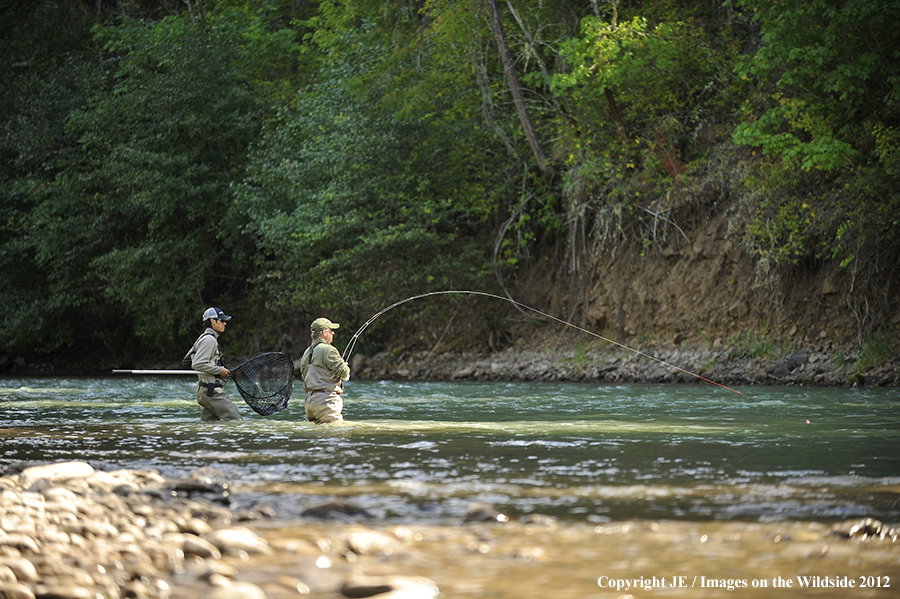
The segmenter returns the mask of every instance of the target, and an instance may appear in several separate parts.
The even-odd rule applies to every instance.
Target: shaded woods
[[[725,344],[761,346],[819,334],[875,362],[896,352],[898,260],[900,249],[900,3],[869,0],[705,1],[388,0],[384,2],[312,0],[4,0],[0,5],[0,127],[0,307],[0,352],[4,369],[24,360],[77,368],[177,361],[196,334],[202,309],[215,304],[238,316],[228,334],[231,353],[303,349],[308,321],[323,314],[345,323],[350,332],[379,309],[404,297],[440,289],[479,289],[537,303],[538,307],[628,342],[714,336]],[[501,304],[434,301],[408,306],[362,339],[365,352],[398,345],[430,351],[440,345],[478,349],[510,342],[522,317]],[[652,262],[676,274],[691,253],[719,261],[715,282],[676,317],[643,318],[689,296],[671,280],[639,286]],[[823,297],[830,298],[829,324],[821,322]]]

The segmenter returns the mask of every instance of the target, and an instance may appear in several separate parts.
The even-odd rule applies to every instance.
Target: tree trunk
[[[502,24],[496,0],[485,0],[490,16],[491,28],[497,44],[500,57],[503,65],[509,88],[528,142],[539,168],[543,173],[548,174],[553,171],[548,164],[546,155],[543,149],[528,110]]]
[[[614,122],[619,138],[623,145],[625,156],[629,155],[629,147],[628,138],[625,126],[617,107],[612,91],[608,87],[604,89],[604,93],[610,117]],[[617,27],[617,9],[619,0],[608,0],[612,8],[611,26],[615,30]],[[595,12],[598,17],[600,16],[599,9],[597,5],[596,0],[592,0]]]
[[[617,132],[621,142],[623,143],[623,147],[626,157],[629,153],[629,147],[628,138],[624,123],[620,115],[613,95],[610,89],[608,87],[604,89],[604,94],[607,102],[607,106],[611,117],[615,124]]]

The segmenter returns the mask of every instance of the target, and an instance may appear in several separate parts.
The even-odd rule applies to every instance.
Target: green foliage
[[[761,146],[768,152],[780,157],[792,167],[805,170],[818,169],[829,172],[851,163],[859,151],[854,146],[857,125],[869,118],[878,118],[882,108],[897,110],[900,73],[896,69],[900,36],[895,28],[900,9],[897,3],[877,0],[850,0],[837,4],[824,0],[791,0],[777,4],[745,0],[738,5],[752,13],[762,27],[761,49],[746,59],[738,69],[739,76],[775,79],[758,119],[747,120],[736,129],[735,136],[739,143]],[[758,112],[750,100],[748,118]]]
[[[712,46],[700,21],[689,23],[680,21],[652,23],[641,15],[615,24],[590,15],[582,20],[580,35],[561,44],[561,55],[573,69],[555,75],[552,84],[557,93],[566,93],[568,99],[597,122],[610,124],[605,92],[612,91],[625,121],[634,132],[629,141],[637,146],[651,143],[655,135],[666,128],[668,118],[681,127],[693,125],[704,111],[722,102],[729,89],[723,89],[724,80],[731,65],[730,49]]]
[[[900,18],[900,3],[875,0],[850,0],[836,4],[825,0],[792,0],[775,4],[753,0],[743,0],[737,4],[750,13],[761,29],[760,51],[746,56],[736,71],[745,80],[758,82],[757,92],[749,97],[743,110],[743,121],[733,133],[736,143],[760,148],[770,161],[761,163],[757,176],[744,181],[760,200],[751,217],[750,239],[759,252],[780,263],[812,258],[825,259],[837,258],[846,266],[862,251],[867,254],[900,249],[896,215],[900,209],[896,129],[900,112],[900,36],[896,24]]]
[[[729,225],[754,251],[760,265],[789,269],[835,259],[878,292],[861,298],[894,298],[900,231],[900,3],[874,0],[732,0],[737,6],[656,0],[634,3],[525,0],[497,4],[526,105],[551,168],[537,171],[482,0],[353,1],[226,0],[118,2],[115,15],[102,4],[33,0],[0,7],[0,56],[12,67],[0,91],[0,260],[0,352],[54,352],[100,345],[116,356],[166,351],[193,335],[198,309],[217,302],[272,324],[273,310],[294,320],[320,310],[359,319],[401,297],[436,289],[486,286],[493,268],[515,294],[537,248],[561,256],[552,267],[591,265],[591,254],[631,235],[649,252],[656,239],[655,225],[697,220],[739,197]],[[765,339],[749,331],[737,337],[734,354],[750,358],[774,351]],[[442,313],[439,306],[406,313],[406,323]],[[280,338],[275,324],[257,339]]]
[[[598,236],[606,240],[618,239],[628,225],[643,220],[648,202],[689,185],[690,159],[695,156],[702,159],[702,153],[690,147],[693,140],[702,129],[711,127],[721,111],[731,109],[738,87],[730,81],[735,52],[732,34],[721,30],[715,38],[706,29],[713,21],[710,15],[681,11],[681,21],[666,3],[654,3],[617,18],[589,16],[582,19],[580,35],[560,43],[561,56],[572,69],[553,75],[552,89],[571,107],[572,121],[562,128],[561,137],[567,168],[563,187],[569,196],[587,203],[596,216]],[[613,109],[618,113],[620,122],[616,124]]]
[[[38,200],[77,138],[65,126],[70,112],[85,104],[92,92],[104,84],[104,72],[91,49],[89,28],[93,23],[91,10],[79,4],[36,0],[28,3],[6,3],[0,13],[0,56],[5,67],[4,84],[0,86],[0,193],[3,197],[0,207],[0,304],[5,308],[0,324],[0,349],[41,347],[51,349],[66,345],[71,341],[70,332],[58,320],[71,300],[71,291],[63,286],[47,285],[58,276],[54,262],[39,254],[43,249],[29,242],[39,209],[50,218],[57,218]]]
[[[731,343],[728,353],[729,357],[736,359],[761,358],[769,358],[776,355],[776,349],[766,334],[757,332],[753,330],[746,330],[739,333]]]
[[[95,28],[96,37],[114,57],[100,64],[114,74],[108,84],[67,114],[66,144],[54,152],[49,173],[14,184],[22,211],[8,213],[7,247],[33,276],[17,280],[4,290],[16,308],[10,316],[14,323],[3,345],[49,351],[86,339],[118,345],[133,335],[138,343],[157,348],[185,339],[205,302],[240,293],[251,248],[238,234],[232,184],[241,177],[247,150],[267,113],[267,87],[259,78],[279,65],[290,36],[277,32],[263,40],[264,8],[248,9],[249,3],[222,1],[207,9],[198,4],[190,14],[172,15],[155,22],[127,19]],[[39,344],[22,336],[29,331],[45,331]],[[61,318],[72,323],[59,328]]]
[[[439,118],[427,131],[421,119],[395,117],[379,103],[379,95],[361,90],[353,85],[380,57],[370,49],[360,55],[359,36],[374,35],[370,32],[348,32],[342,40],[334,40],[332,57],[320,72],[316,83],[299,94],[293,105],[280,113],[277,126],[269,130],[254,157],[252,175],[242,190],[242,200],[267,256],[260,264],[259,282],[274,305],[370,312],[397,298],[424,289],[471,285],[485,274],[484,258],[473,232],[487,214],[484,199],[469,187],[473,179],[462,174],[455,153],[442,144],[456,133],[453,129],[441,135]]]
[[[897,340],[896,331],[882,330],[870,334],[851,368],[851,378],[884,364],[900,351],[900,344]]]

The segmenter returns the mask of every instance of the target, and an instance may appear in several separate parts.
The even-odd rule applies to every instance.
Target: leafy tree
[[[329,39],[333,52],[312,86],[300,93],[294,105],[280,113],[277,126],[269,130],[254,157],[251,176],[241,192],[241,200],[266,252],[261,267],[260,289],[279,306],[370,313],[399,297],[431,288],[448,288],[475,282],[484,274],[484,259],[475,234],[479,223],[488,213],[483,198],[472,198],[458,166],[451,163],[457,153],[447,144],[457,130],[440,131],[432,122],[429,126],[417,111],[400,119],[380,104],[379,89],[356,86],[379,56],[357,38],[375,34],[365,28],[360,32],[347,32],[342,40]]]
[[[4,306],[4,316],[0,321],[0,350],[28,350],[38,345],[50,350],[68,342],[71,333],[61,323],[67,300],[51,292],[47,285],[48,278],[54,274],[54,264],[37,257],[38,250],[29,240],[36,217],[31,214],[40,204],[32,192],[44,190],[77,142],[77,136],[67,129],[66,122],[70,112],[86,105],[90,96],[104,83],[104,71],[91,41],[90,29],[96,17],[85,4],[36,0],[28,3],[6,2],[0,9],[0,58],[4,71],[0,94],[0,194],[4,198],[0,205],[0,305]]]
[[[46,326],[63,320],[70,323],[47,350],[93,338],[121,351],[142,345],[163,348],[197,325],[197,312],[207,303],[240,297],[250,273],[252,244],[241,236],[233,191],[243,172],[247,150],[270,110],[271,90],[261,78],[278,69],[294,50],[290,33],[261,34],[268,25],[265,5],[223,1],[210,5],[191,5],[191,11],[152,21],[129,19],[97,28],[97,36],[110,56],[106,64],[115,74],[110,87],[97,92],[88,106],[71,114],[67,130],[79,141],[60,152],[55,163],[56,174],[46,179],[23,182],[18,188],[31,205],[18,224],[19,234],[12,244],[39,269],[34,291],[41,291],[49,301],[35,320]]]
[[[734,89],[729,80],[735,54],[731,32],[719,30],[714,38],[708,30],[718,28],[719,15],[694,9],[668,10],[668,2],[644,3],[620,14],[617,1],[607,4],[608,12],[583,17],[579,34],[561,43],[560,52],[569,69],[553,74],[553,91],[569,105],[571,118],[561,129],[560,145],[567,168],[563,187],[570,201],[570,213],[592,215],[596,243],[617,239],[645,216],[648,202],[657,202],[668,194],[683,195],[690,189],[690,176],[706,167],[702,149],[690,147],[703,130],[722,126],[721,111],[733,103]]]
[[[870,0],[738,0],[722,3],[507,0],[313,0],[206,0],[115,3],[76,1],[33,0],[0,6],[0,55],[12,68],[0,87],[0,303],[0,351],[74,351],[97,345],[118,356],[174,351],[197,325],[197,311],[209,303],[224,303],[261,334],[242,340],[245,348],[271,342],[270,330],[285,329],[272,314],[288,312],[303,320],[322,309],[359,319],[400,298],[431,290],[492,285],[492,270],[504,287],[525,276],[533,250],[556,252],[556,269],[577,272],[608,248],[610,240],[650,234],[665,198],[696,220],[735,196],[741,201],[730,226],[744,230],[762,265],[805,265],[836,258],[888,301],[898,278],[900,150],[898,2]],[[713,195],[701,186],[722,184]]]
[[[900,16],[900,3],[874,0],[810,1],[789,0],[776,5],[754,0],[743,0],[737,4],[760,26],[760,50],[747,56],[738,69],[739,76],[758,83],[758,92],[749,98],[744,109],[744,120],[734,133],[736,143],[758,147],[768,159],[747,183],[763,197],[754,210],[751,230],[760,255],[775,263],[796,263],[812,259],[839,258],[844,265],[882,262],[874,256],[896,256],[900,246],[897,217],[900,201],[897,191],[900,159],[896,149],[900,140],[900,33],[895,26]]]

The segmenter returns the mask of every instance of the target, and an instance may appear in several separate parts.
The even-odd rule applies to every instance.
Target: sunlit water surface
[[[900,389],[749,387],[740,395],[708,385],[675,386],[499,383],[349,382],[346,389],[344,426],[319,426],[306,422],[301,399],[294,397],[285,411],[266,418],[255,414],[230,390],[245,419],[235,423],[200,423],[192,377],[127,376],[106,378],[0,378],[0,465],[32,461],[86,460],[99,468],[155,469],[169,476],[186,476],[200,467],[215,467],[232,481],[246,501],[268,501],[283,515],[292,517],[316,501],[339,497],[353,500],[382,519],[446,522],[459,518],[474,501],[489,502],[512,517],[538,513],[576,522],[600,523],[631,518],[764,521],[799,520],[836,521],[864,515],[892,522],[900,520]]]
[[[900,390],[749,387],[740,395],[710,386],[355,382],[346,385],[344,426],[316,426],[305,421],[302,401],[293,400],[286,410],[272,417],[257,416],[234,394],[245,420],[235,423],[200,424],[191,377],[125,377],[86,379],[0,379],[0,467],[38,461],[86,460],[99,469],[155,469],[168,476],[185,477],[198,468],[216,467],[233,483],[235,509],[266,506],[278,516],[252,524],[278,550],[237,563],[239,578],[260,586],[269,599],[296,599],[300,588],[313,599],[344,598],[338,589],[350,573],[419,575],[433,579],[445,597],[457,599],[632,599],[636,597],[713,598],[828,597],[900,597],[900,542],[852,539],[830,533],[837,521],[870,516],[896,525],[900,517]],[[405,539],[394,554],[353,556],[341,548],[347,535],[362,525]],[[373,515],[363,521],[315,520],[301,516],[306,507],[338,497],[359,504]],[[475,501],[488,502],[511,517],[507,524],[461,524],[466,511]],[[205,597],[209,588],[187,576],[172,580],[172,599]],[[855,588],[801,588],[799,576],[854,582]],[[531,514],[550,515],[549,526],[520,523]],[[620,580],[644,580],[643,586],[618,587]]]

